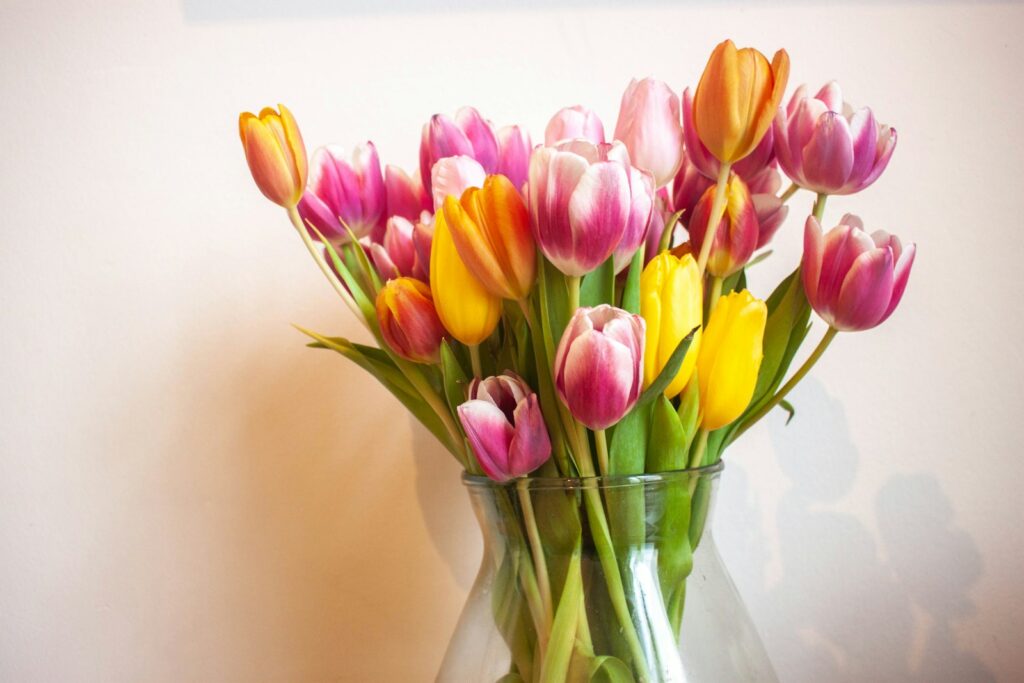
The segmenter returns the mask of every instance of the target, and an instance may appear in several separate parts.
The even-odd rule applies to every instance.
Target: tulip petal
[[[869,329],[880,323],[889,306],[893,292],[893,257],[890,249],[873,249],[858,256],[844,279],[836,302],[835,319],[833,326],[840,330],[848,331]]]
[[[629,408],[632,389],[635,383],[635,361],[627,347],[592,330],[582,334],[572,342],[565,360],[564,376],[560,378],[563,397],[577,419],[590,429],[605,429],[619,420]]]
[[[537,395],[532,393],[516,405],[513,416],[514,426],[514,434],[510,444],[508,458],[510,472],[516,476],[522,476],[531,472],[547,461],[550,456],[552,447]]]
[[[468,440],[481,467],[487,476],[497,481],[506,481],[511,478],[509,463],[509,449],[515,435],[515,431],[503,412],[495,405],[485,400],[470,400],[458,406],[457,411]]]
[[[609,257],[622,238],[629,214],[630,202],[628,178],[623,164],[611,162],[598,162],[590,166],[583,175],[573,193],[569,203],[569,218],[571,225],[573,264],[571,270],[562,270],[568,275],[581,276],[594,269]]]
[[[904,293],[909,279],[909,275],[916,255],[916,244],[910,244],[899,256],[894,269],[894,279],[892,293],[889,304],[884,314],[878,322],[879,325],[890,317],[900,302]]]
[[[461,107],[456,113],[455,121],[471,145],[473,158],[481,165],[488,174],[496,172],[498,164],[498,146],[496,137],[491,126],[474,107]]]
[[[816,121],[814,133],[809,143],[802,151],[802,169],[809,188],[821,192],[829,193],[842,188],[849,177],[854,162],[852,140],[849,125],[843,115],[833,112],[826,112]]]
[[[803,257],[801,267],[801,275],[804,288],[808,301],[815,310],[820,310],[820,300],[818,294],[824,248],[824,237],[820,224],[813,215],[808,217],[805,225]]]
[[[878,141],[878,125],[872,112],[869,108],[865,107],[854,113],[849,123],[854,159],[848,179],[843,189],[843,193],[857,191],[863,187],[861,183],[869,176],[874,166]]]

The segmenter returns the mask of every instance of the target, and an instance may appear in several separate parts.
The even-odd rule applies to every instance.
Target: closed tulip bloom
[[[643,242],[653,202],[653,185],[631,166],[625,146],[618,142],[596,145],[580,138],[551,147],[538,147],[531,157],[528,188],[530,210],[536,243],[545,256],[563,273],[570,276],[581,276],[593,270],[608,258],[626,237],[629,257]]]
[[[699,139],[713,156],[723,163],[734,163],[752,152],[769,129],[785,89],[789,73],[789,57],[784,49],[776,52],[771,63],[758,50],[751,48],[737,49],[731,40],[727,40],[715,47],[697,87],[693,102],[694,122]]]
[[[699,384],[702,428],[711,431],[732,423],[745,411],[753,395],[763,354],[762,347],[767,317],[767,308],[764,302],[756,299],[747,290],[731,292],[719,300],[705,328],[697,361],[697,373]]]
[[[433,211],[432,201],[424,187],[418,170],[413,176],[409,176],[404,170],[396,166],[389,165],[385,168],[384,179],[387,208],[389,216],[400,216],[410,221],[415,221],[419,220],[423,211]]]
[[[444,326],[458,341],[470,346],[479,344],[490,336],[496,327],[500,318],[502,307],[501,299],[491,294],[469,270],[459,255],[443,213],[439,212],[435,217],[430,257],[430,284],[438,314]]]
[[[382,336],[392,351],[403,358],[417,363],[435,363],[439,361],[440,344],[445,336],[445,332],[434,306],[431,291],[425,283],[412,278],[403,277],[388,281],[378,294],[376,301],[376,312]]]
[[[622,98],[614,138],[624,143],[629,151],[631,162],[635,167],[650,172],[653,176],[657,187],[663,187],[671,182],[680,166],[683,149],[683,135],[681,127],[679,98],[664,82],[649,78],[641,80],[632,79]]]
[[[536,251],[530,228],[528,211],[519,192],[509,179],[501,175],[487,176],[482,188],[470,187],[462,195],[460,200],[448,195],[443,206],[443,215],[462,261],[492,295],[511,300],[525,300],[536,278]]]
[[[529,133],[518,126],[505,126],[497,131],[497,137],[499,153],[497,168],[497,173],[506,177],[510,180],[516,189],[521,191],[528,177],[529,161],[532,150],[532,145]]]
[[[726,208],[715,235],[707,265],[707,272],[717,277],[727,277],[742,268],[750,259],[758,245],[760,231],[757,217],[751,197],[745,183],[734,173],[729,179],[726,190]],[[711,187],[705,193],[694,209],[689,225],[689,236],[695,252],[700,252],[708,226],[715,188]]]
[[[644,383],[647,387],[658,377],[678,345],[690,332],[702,324],[703,308],[702,279],[696,262],[690,254],[679,258],[667,252],[657,255],[645,268],[640,279],[641,303],[641,314],[646,324],[644,359]],[[694,370],[700,343],[700,330],[694,337],[678,372],[664,392],[668,399],[678,395],[686,385]]]
[[[807,298],[815,312],[833,328],[840,331],[856,331],[870,329],[885,321],[893,312],[903,296],[916,253],[916,247],[913,243],[904,249],[898,238],[883,231],[867,235],[860,218],[847,214],[838,225],[823,236],[821,226],[813,216],[808,218],[805,229],[804,250],[801,273]]]
[[[573,416],[591,430],[601,430],[610,427],[626,415],[636,403],[642,389],[645,324],[643,318],[606,304],[591,308],[583,307],[576,310],[565,331],[557,348],[553,371],[557,391]]]
[[[442,209],[445,198],[449,196],[460,197],[470,187],[482,187],[486,176],[485,170],[477,161],[467,156],[455,156],[442,159],[435,163],[431,171],[434,212],[438,212]]]
[[[493,173],[497,170],[498,154],[498,143],[490,124],[480,114],[474,107],[463,107],[456,114],[454,120],[441,114],[434,115],[423,129],[420,150],[420,170],[427,193],[432,195],[432,184],[431,169],[439,160],[454,156],[467,156],[477,161],[484,169],[486,173]]]
[[[420,280],[428,280],[429,264],[420,259],[416,249],[414,240],[415,228],[413,224],[400,216],[393,216],[387,222],[382,242],[369,244],[367,250],[381,278],[386,280],[404,276],[413,277]]]
[[[247,162],[253,178],[261,192],[274,203],[286,208],[296,207],[305,188],[307,175],[307,158],[302,138],[291,112],[283,105],[279,105],[280,113],[271,108],[264,108],[258,116],[248,112],[239,115],[239,131]]]
[[[551,455],[551,443],[537,396],[523,380],[512,372],[497,376],[472,380],[469,387],[468,400],[457,408],[459,418],[475,456],[485,474],[495,481],[504,482],[527,475],[545,463]]]
[[[683,135],[685,144],[686,156],[701,174],[712,181],[717,179],[720,168],[720,162],[701,141],[696,129],[693,107],[693,94],[688,87],[683,94],[682,103]],[[756,184],[754,180],[772,165],[775,160],[773,128],[769,126],[760,141],[750,153],[734,163],[731,170],[742,178],[750,185]]]
[[[839,85],[833,82],[823,87],[813,98],[807,96],[805,85],[798,88],[785,111],[779,107],[774,124],[776,153],[782,170],[800,186],[818,193],[842,195],[858,192],[873,183],[888,165],[895,147],[897,138],[895,129],[878,123],[870,109],[865,107],[854,112],[850,106],[844,103]]]
[[[300,216],[332,242],[345,242],[349,237],[345,225],[358,237],[371,236],[376,239],[382,238],[386,217],[386,196],[384,182],[376,149],[372,143],[368,142],[356,148],[350,160],[346,158],[342,149],[335,146],[322,147],[314,152],[308,186],[297,207]]]
[[[581,105],[575,105],[560,110],[551,118],[545,130],[545,145],[550,146],[572,139],[584,139],[596,144],[605,143],[605,134],[603,125],[599,117],[591,110]]]

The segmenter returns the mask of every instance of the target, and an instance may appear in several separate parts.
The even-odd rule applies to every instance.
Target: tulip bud
[[[444,326],[458,341],[470,346],[479,344],[492,334],[500,318],[502,306],[501,299],[489,293],[467,267],[460,257],[443,213],[436,214],[430,256],[430,282],[438,314]]]
[[[762,358],[762,346],[767,317],[767,308],[764,302],[756,299],[746,290],[732,292],[718,300],[705,329],[697,361],[697,371],[700,395],[702,428],[709,431],[725,426],[737,419],[747,407],[753,395]]]
[[[467,156],[478,162],[484,169],[486,173],[494,173],[497,167],[498,153],[497,141],[489,123],[473,107],[463,107],[457,112],[454,120],[440,114],[434,115],[424,127],[420,147],[420,170],[427,194],[432,194],[432,183],[431,170],[436,163],[445,158],[455,156]]]
[[[400,216],[393,216],[387,222],[382,242],[365,246],[380,276],[384,281],[404,276],[425,280],[428,276],[428,266],[419,259],[414,241],[415,228],[412,223]]]
[[[789,177],[800,186],[818,193],[842,195],[858,192],[873,183],[888,165],[897,141],[896,130],[878,123],[870,109],[865,107],[855,112],[843,100],[838,83],[832,82],[823,87],[814,98],[806,97],[806,86],[801,86],[793,96],[785,112],[780,108],[776,116],[774,126],[776,141],[775,146],[780,166]]]
[[[376,312],[382,336],[392,351],[403,358],[417,363],[435,363],[439,361],[440,344],[445,336],[445,332],[434,306],[431,291],[425,283],[408,277],[403,277],[388,281],[378,294],[376,301]]]
[[[701,174],[712,181],[717,179],[720,169],[720,163],[701,141],[696,129],[693,110],[693,95],[688,87],[684,92],[682,101],[683,133],[687,157]],[[732,171],[744,179],[751,187],[751,192],[760,192],[754,189],[754,178],[761,174],[772,165],[775,159],[773,128],[769,126],[758,144],[749,154],[733,164]]]
[[[529,474],[547,461],[551,453],[551,443],[537,396],[523,380],[513,373],[508,372],[498,376],[472,380],[469,387],[468,400],[457,408],[459,418],[476,458],[485,474],[499,483]]]
[[[731,175],[726,188],[726,208],[715,234],[707,264],[707,271],[717,277],[726,277],[737,271],[747,263],[757,247],[760,231],[753,203],[745,183],[737,175]],[[705,193],[694,209],[689,225],[690,240],[696,252],[700,252],[708,226],[715,188],[711,187]]]
[[[317,149],[313,154],[309,185],[297,206],[301,217],[332,242],[344,242],[348,240],[347,225],[358,238],[370,236],[378,240],[382,235],[386,217],[386,194],[377,152],[373,144],[368,142],[355,149],[350,163],[339,146],[330,146]]]
[[[468,156],[455,156],[442,159],[435,164],[431,171],[433,199],[435,213],[440,211],[447,196],[461,197],[464,191],[470,187],[481,187],[486,177],[486,173],[480,164]]]
[[[710,57],[696,90],[693,105],[695,127],[700,140],[712,155],[724,164],[738,161],[752,152],[769,128],[785,89],[789,73],[789,57],[785,50],[778,50],[770,64],[762,53],[752,48],[737,49],[731,40],[727,40],[717,46]]]
[[[529,161],[532,150],[532,145],[529,133],[518,126],[507,126],[500,129],[497,133],[499,156],[496,172],[507,177],[518,191],[522,191],[528,177]]]
[[[645,326],[643,318],[606,304],[591,308],[584,307],[577,309],[564,332],[557,349],[553,369],[556,388],[562,400],[576,419],[592,430],[606,429],[616,423],[630,411],[639,397],[642,385]]]
[[[622,97],[614,138],[624,143],[629,151],[631,162],[638,168],[649,172],[654,176],[656,187],[663,187],[671,182],[679,167],[683,150],[683,136],[680,121],[679,99],[665,83],[651,78],[638,81],[633,78]]]
[[[462,194],[461,201],[449,195],[443,205],[444,217],[462,261],[492,295],[506,299],[525,300],[536,278],[536,255],[527,209],[520,194],[508,178],[500,175],[487,176],[482,188],[471,187]]]
[[[392,216],[400,216],[410,221],[418,221],[423,211],[432,211],[433,207],[430,197],[425,190],[418,170],[411,178],[404,170],[396,166],[390,165],[385,167],[384,180],[388,214]]]
[[[841,331],[857,331],[870,329],[884,322],[893,312],[903,296],[916,253],[916,245],[912,244],[904,249],[896,236],[880,231],[869,235],[863,231],[863,224],[858,217],[847,214],[837,226],[824,235],[817,220],[812,215],[806,222],[801,274],[807,298],[813,309],[832,327]]]
[[[274,203],[286,208],[295,207],[301,197],[306,184],[307,170],[307,158],[301,135],[291,112],[283,105],[279,105],[280,114],[271,108],[263,108],[258,117],[246,111],[239,116],[239,131],[247,162],[254,180],[263,194]]]
[[[653,185],[632,167],[625,146],[618,142],[595,145],[580,138],[551,147],[539,147],[531,157],[528,190],[534,236],[540,250],[560,271],[570,276],[582,276],[598,267],[626,240],[621,257],[626,261],[643,241],[653,203]]]
[[[551,118],[545,130],[545,145],[553,146],[571,139],[584,139],[596,144],[605,143],[605,135],[603,125],[599,117],[591,110],[581,105],[562,108]]]
[[[690,254],[679,259],[667,251],[656,256],[645,268],[640,279],[641,314],[646,323],[644,355],[644,383],[647,387],[658,377],[679,344],[693,329],[701,326],[703,314],[703,302],[702,279],[696,262]],[[670,399],[680,393],[689,381],[694,369],[700,344],[700,330],[694,337],[678,372],[663,393]]]

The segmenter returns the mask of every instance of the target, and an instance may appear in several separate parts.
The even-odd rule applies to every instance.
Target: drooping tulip
[[[690,254],[678,258],[667,251],[655,256],[645,268],[640,279],[641,303],[641,314],[646,323],[644,359],[644,384],[648,387],[662,371],[678,345],[693,329],[701,326],[703,313],[702,279],[696,262]],[[678,395],[688,382],[694,370],[700,343],[700,329],[694,337],[678,372],[664,392],[668,399]]]
[[[445,157],[435,163],[431,171],[434,212],[438,212],[442,209],[445,198],[449,196],[460,197],[470,187],[482,187],[486,177],[486,173],[483,167],[471,157],[465,156]]]
[[[490,336],[496,327],[500,318],[502,307],[502,299],[491,294],[470,271],[459,255],[443,213],[439,212],[435,217],[430,257],[430,283],[437,312],[444,326],[458,341],[470,346],[479,344]]]
[[[823,235],[820,223],[811,215],[805,226],[804,249],[801,274],[807,298],[813,309],[832,327],[840,331],[857,331],[870,329],[884,322],[893,312],[903,296],[916,253],[916,245],[912,244],[904,248],[897,237],[880,230],[868,236],[859,217],[846,214],[839,225]]]
[[[491,175],[486,178],[482,188],[472,187],[465,190],[460,199],[449,195],[445,200],[442,212],[462,261],[491,294],[505,299],[526,300],[536,276],[536,254],[527,208],[519,192],[509,179],[501,175]]]
[[[796,91],[785,110],[779,108],[774,125],[776,154],[783,172],[800,186],[818,193],[840,195],[855,193],[872,184],[881,174],[889,163],[897,141],[896,130],[877,122],[871,110],[865,107],[855,111],[843,101],[839,84],[832,82],[825,86],[813,97],[808,97],[806,87],[802,86]]]
[[[643,318],[606,304],[591,308],[583,307],[577,309],[564,332],[557,349],[553,369],[556,389],[573,416],[590,429],[601,430],[611,426],[624,417],[635,404],[642,389],[645,325]]]
[[[376,149],[370,141],[357,147],[349,161],[341,148],[334,146],[320,147],[313,154],[308,186],[297,207],[300,216],[332,242],[343,242],[349,240],[345,225],[359,238],[370,236],[376,239],[382,238],[386,215],[386,195],[384,182]]]
[[[631,166],[625,146],[618,142],[596,145],[580,138],[550,147],[538,147],[531,157],[528,190],[534,237],[541,251],[560,271],[570,276],[581,276],[595,269],[624,243],[616,259],[618,266],[624,267],[644,239],[653,203],[653,187],[648,177]]]
[[[763,354],[763,339],[767,318],[767,308],[764,302],[756,299],[746,290],[734,291],[719,299],[705,328],[697,360],[697,373],[699,385],[702,428],[709,431],[728,425],[739,417],[747,407],[753,395]]]
[[[490,123],[484,119],[474,107],[462,107],[456,114],[454,120],[442,114],[435,114],[428,123],[424,125],[420,149],[420,171],[427,193],[432,195],[432,181],[431,170],[436,163],[442,159],[454,156],[467,156],[477,161],[484,169],[487,174],[496,172],[498,160],[498,144]]]
[[[513,373],[508,373],[483,379],[474,378],[469,385],[468,400],[457,408],[459,418],[475,456],[485,474],[495,481],[504,482],[529,474],[547,461],[551,453],[551,443],[537,396],[521,378]]]
[[[742,268],[750,259],[758,245],[759,237],[759,226],[754,206],[745,183],[737,175],[732,174],[726,185],[726,206],[721,221],[714,232],[714,238],[707,264],[707,272],[717,277],[727,277]],[[715,188],[711,186],[694,208],[689,225],[690,240],[696,253],[702,249],[710,218]]]
[[[497,137],[499,153],[497,172],[509,179],[517,190],[522,190],[528,177],[529,161],[532,150],[530,134],[519,126],[505,126],[497,131]]]
[[[641,80],[633,79],[623,94],[613,139],[623,142],[629,151],[631,161],[634,166],[652,174],[657,187],[663,187],[671,182],[680,166],[683,149],[683,135],[681,127],[679,98],[664,82],[649,78]]]
[[[388,281],[381,289],[376,300],[376,312],[382,336],[392,351],[403,358],[417,363],[435,363],[439,361],[440,344],[445,336],[445,331],[434,305],[431,291],[425,283],[412,278],[403,277]]]
[[[269,107],[263,109],[258,116],[244,111],[239,117],[239,131],[247,162],[253,178],[261,192],[274,203],[286,208],[295,207],[301,197],[306,184],[307,172],[307,159],[302,137],[292,114],[284,105],[279,104],[280,113]]]
[[[603,124],[595,112],[581,105],[575,105],[559,110],[549,121],[545,130],[545,145],[550,146],[573,139],[584,139],[596,144],[605,143],[605,134]]]
[[[694,122],[698,136],[708,151],[722,163],[733,163],[752,153],[770,126],[785,89],[789,73],[789,57],[785,50],[776,51],[771,64],[758,50],[751,48],[738,49],[730,39],[717,46],[710,57],[696,90],[693,102]]]
[[[384,173],[384,180],[388,214],[392,216],[399,216],[413,222],[419,220],[423,211],[433,211],[433,206],[430,196],[423,186],[419,171],[410,176],[401,168],[391,165],[386,165]]]

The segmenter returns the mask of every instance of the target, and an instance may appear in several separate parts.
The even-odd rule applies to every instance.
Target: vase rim
[[[718,462],[700,467],[655,473],[578,477],[522,477],[504,482],[498,482],[484,475],[475,475],[464,472],[462,476],[463,484],[468,487],[501,488],[523,486],[532,489],[571,489],[595,486],[602,489],[645,484],[655,484],[694,476],[703,477],[717,474],[724,469],[724,462],[720,460]]]

